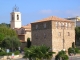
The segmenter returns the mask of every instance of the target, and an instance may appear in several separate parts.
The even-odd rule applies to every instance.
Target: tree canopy
[[[75,38],[76,40],[75,41],[77,46],[80,46],[80,42],[79,44],[80,40],[80,27],[76,27],[75,30]]]
[[[1,46],[4,48],[12,49],[16,49],[16,48],[20,47],[21,44],[18,38],[14,36],[13,37],[7,36],[7,38],[6,36],[2,42]]]
[[[0,27],[4,27],[2,26],[6,27],[10,27],[10,24],[5,23],[1,23],[0,26]]]
[[[3,23],[1,23],[0,26],[0,44],[1,44],[5,37],[10,36],[11,37],[16,36],[17,38],[17,34],[16,31],[10,28],[9,24]]]
[[[0,29],[0,34],[3,34],[5,36],[3,37],[10,36],[17,36],[16,31],[12,29],[7,27],[1,26]]]

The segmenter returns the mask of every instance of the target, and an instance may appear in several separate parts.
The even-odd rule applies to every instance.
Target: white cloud
[[[39,12],[39,13],[44,14],[51,14],[52,12],[52,10],[42,10],[40,11]]]
[[[65,14],[71,16],[80,16],[80,10],[69,10],[65,11]]]

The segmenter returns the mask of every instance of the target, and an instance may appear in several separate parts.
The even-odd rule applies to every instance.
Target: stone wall
[[[59,22],[57,21],[43,21],[45,22],[32,23],[31,25],[31,29],[32,35],[31,33],[32,37],[32,45],[40,45],[44,44],[52,48],[52,52],[53,51],[57,52],[63,49],[63,45],[65,50],[66,48],[66,50],[70,47],[72,47],[72,43],[75,42],[75,26],[73,22],[68,22],[70,21],[66,22],[68,21],[64,22],[65,21],[59,21],[60,23],[64,23],[65,26],[63,27],[59,25],[59,26],[56,27],[56,22]],[[67,22],[69,25],[70,23],[70,27],[68,24],[68,27],[65,27]],[[46,22],[46,28],[43,27],[45,26],[43,26]],[[63,38],[64,40],[64,45],[63,42]],[[36,30],[36,26],[37,24],[37,28]]]
[[[31,28],[32,32],[31,36],[32,34],[32,45],[42,45],[42,44],[46,45],[50,47],[52,47],[52,40],[51,27],[51,21],[47,21],[49,22],[44,22],[40,23],[32,24],[32,30]],[[46,23],[46,28],[44,28],[44,23]],[[38,25],[38,29],[36,29],[36,25]]]

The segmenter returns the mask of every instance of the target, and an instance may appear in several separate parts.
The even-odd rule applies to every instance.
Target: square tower
[[[15,6],[12,13],[11,14],[11,19],[10,24],[12,29],[17,28],[21,28],[21,13],[17,10],[19,9],[15,4]]]
[[[32,38],[32,45],[42,45],[43,44],[51,48],[52,51],[57,52],[64,49],[67,51],[69,47],[72,47],[72,43],[75,42],[75,25],[73,21],[65,20],[67,19],[59,18],[54,16],[50,16],[52,17],[46,18],[42,20],[36,21],[38,22],[31,23],[31,30],[32,34],[31,32]]]

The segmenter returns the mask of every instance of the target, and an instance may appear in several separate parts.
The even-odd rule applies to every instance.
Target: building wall
[[[52,47],[52,40],[51,27],[51,21],[47,21],[49,22],[36,23],[34,24],[33,22],[32,27],[31,31],[32,29],[32,35],[31,33],[32,37],[32,45],[42,45],[43,44],[47,46]],[[44,28],[44,24],[46,24],[46,28]],[[36,30],[36,25],[38,25],[38,28]]]
[[[26,31],[25,38],[25,42],[27,42],[27,38],[30,38],[31,41],[31,31]]]
[[[19,28],[21,29],[17,29],[16,31],[18,35],[19,37],[20,35],[19,39],[24,41],[27,42],[27,38],[30,38],[31,40],[31,31],[29,30],[24,29],[26,28]],[[22,40],[22,38],[23,38],[23,39]]]
[[[55,21],[44,21],[46,22],[32,23],[31,26],[32,30],[31,28],[32,32],[32,45],[40,45],[44,44],[52,48],[52,52],[53,51],[57,52],[63,49],[63,35],[64,37],[64,42],[65,40],[64,45],[64,49],[66,49],[66,50],[70,47],[72,47],[72,43],[75,42],[75,26],[73,22],[69,22]],[[68,23],[68,27],[67,28],[63,26],[62,28],[62,26],[63,22],[65,26],[67,22]],[[57,28],[56,23],[56,22],[60,23],[59,22],[61,23],[61,27],[60,24]],[[44,33],[46,33],[46,38],[44,38]],[[46,23],[46,28],[44,28],[44,24]],[[36,25],[38,25],[38,27],[36,30]],[[70,34],[68,37],[68,32]],[[69,26],[69,24],[70,24],[70,25]],[[64,31],[64,32],[63,33],[63,31]],[[59,35],[59,33],[60,33],[60,34]]]
[[[52,24],[52,50],[56,52],[57,52],[63,49],[67,50],[69,47],[72,47],[72,43],[75,42],[75,27],[74,23],[70,22],[63,22],[57,21],[57,22],[64,23],[64,25],[66,25],[66,23],[70,23],[71,25],[71,27],[68,26],[67,30],[66,27],[67,26],[63,26],[63,27],[59,25],[57,28],[56,25],[56,21],[53,21]],[[63,46],[63,38],[64,40],[64,49]],[[70,34],[70,36],[68,36],[68,31]]]

